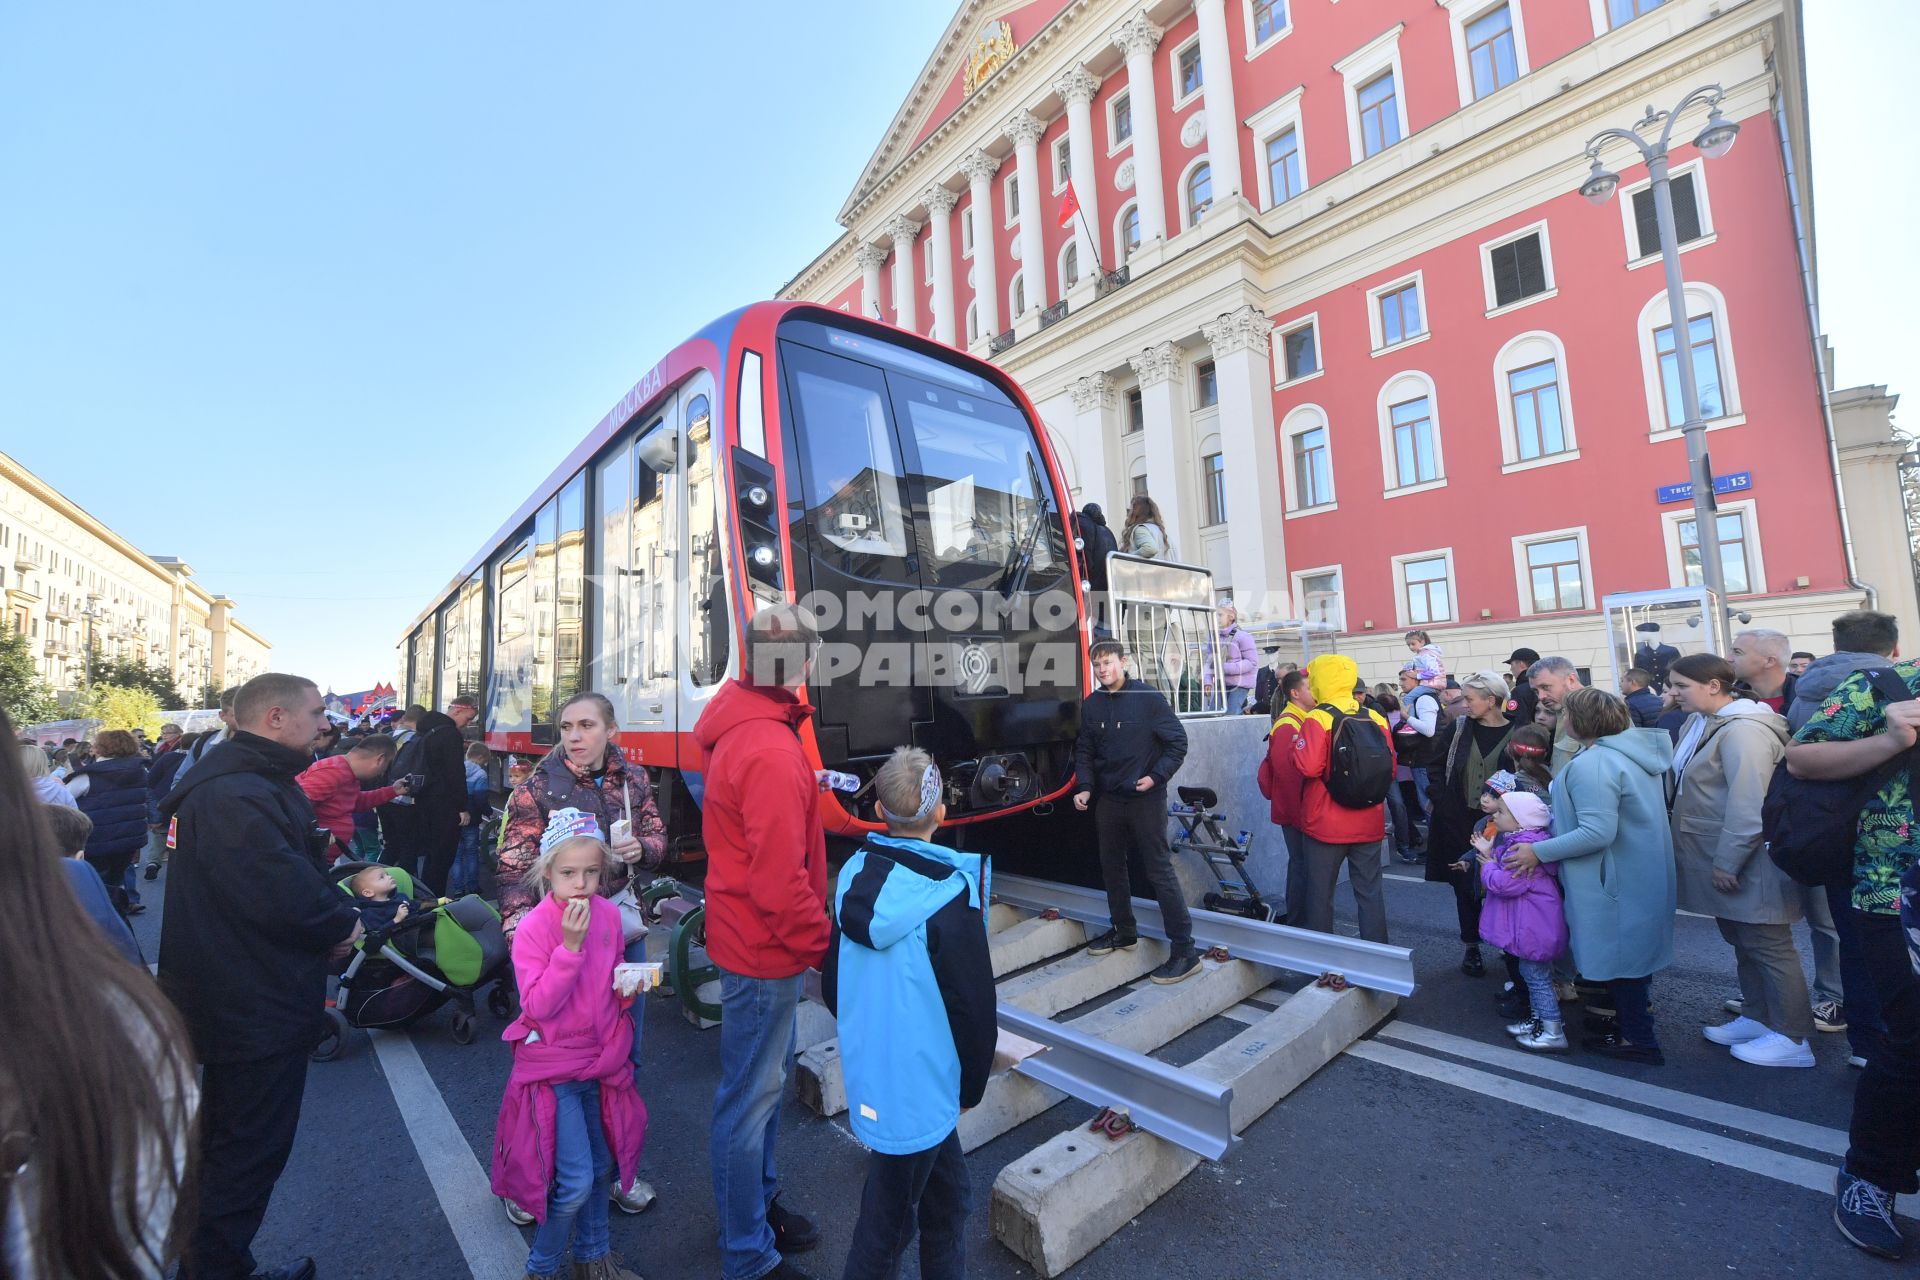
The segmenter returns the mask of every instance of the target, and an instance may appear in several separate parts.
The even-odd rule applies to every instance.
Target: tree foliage
[[[163,710],[185,709],[186,704],[169,670],[163,666],[155,665],[130,657],[124,657],[108,660],[96,657],[92,669],[92,679],[95,684],[131,689],[144,689],[152,693]]]
[[[27,637],[4,625],[0,625],[0,704],[18,727],[60,718],[59,707],[51,689],[40,675]]]
[[[96,682],[76,698],[74,706],[75,718],[99,719],[101,729],[144,729],[150,737],[156,737],[163,722],[159,700],[151,690]]]

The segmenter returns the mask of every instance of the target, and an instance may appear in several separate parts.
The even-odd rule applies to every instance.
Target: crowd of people
[[[358,941],[484,888],[497,899],[517,998],[491,1172],[503,1213],[531,1229],[530,1277],[633,1280],[611,1249],[610,1211],[644,1212],[657,1197],[636,1170],[647,1127],[640,995],[648,984],[640,888],[670,852],[649,776],[622,753],[609,700],[585,691],[558,709],[555,747],[539,761],[506,760],[504,812],[491,808],[492,755],[466,733],[479,711],[467,696],[374,723],[335,724],[312,681],[269,673],[224,698],[221,729],[197,735],[100,731],[89,744],[21,742],[0,761],[1,847],[26,917],[0,937],[8,962],[60,953],[45,982],[0,984],[0,1018],[36,1048],[0,1065],[6,1274],[155,1277],[177,1262],[184,1280],[310,1280],[312,1259],[262,1268],[251,1246],[293,1145],[311,1050],[323,1029],[329,981]],[[1898,661],[1893,619],[1863,612],[1836,619],[1832,655],[1795,654],[1777,631],[1743,630],[1727,655],[1667,655],[1628,676],[1626,696],[1591,687],[1568,658],[1519,649],[1498,669],[1452,674],[1430,635],[1414,632],[1396,685],[1364,683],[1352,658],[1326,653],[1301,670],[1263,667],[1232,637],[1239,620],[1223,609],[1220,679],[1271,721],[1257,777],[1288,852],[1288,922],[1331,932],[1339,880],[1348,880],[1362,939],[1389,940],[1382,865],[1397,852],[1454,895],[1465,976],[1503,967],[1496,1012],[1521,1050],[1566,1053],[1578,1004],[1585,1052],[1633,1064],[1663,1064],[1652,984],[1672,963],[1676,909],[1711,917],[1730,948],[1740,990],[1701,1035],[1755,1068],[1810,1067],[1816,1034],[1846,1032],[1858,1078],[1850,1147],[1836,1180],[1835,1223],[1862,1249],[1899,1254],[1894,1198],[1920,1189],[1920,979],[1915,970],[1914,768],[1920,665]],[[708,952],[720,971],[719,1068],[708,1141],[723,1280],[806,1280],[793,1257],[819,1246],[818,1228],[782,1196],[775,1151],[804,975],[819,968],[838,1023],[852,1129],[870,1152],[845,1277],[890,1277],[917,1236],[922,1276],[962,1276],[971,1192],[956,1124],[981,1098],[996,1046],[986,860],[937,842],[946,787],[927,753],[902,745],[871,780],[886,831],[869,836],[829,883],[819,774],[800,744],[818,632],[801,608],[763,606],[746,629],[740,668],[700,717]],[[1161,691],[1129,674],[1124,643],[1103,638],[1089,650],[1096,683],[1082,706],[1073,802],[1092,813],[1113,919],[1090,953],[1136,948],[1133,869],[1160,907],[1168,954],[1150,979],[1179,984],[1202,969],[1168,841],[1168,790],[1188,754],[1187,730]],[[1791,788],[1800,814],[1837,812],[1823,879],[1785,874],[1772,807]],[[126,921],[166,867],[156,986]],[[1790,927],[1804,917],[1814,932],[1814,981],[1803,973]]]

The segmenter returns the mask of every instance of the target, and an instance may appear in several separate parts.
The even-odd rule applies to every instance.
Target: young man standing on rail
[[[1076,808],[1085,811],[1092,802],[1103,876],[1114,927],[1088,944],[1090,955],[1134,948],[1138,939],[1131,895],[1129,853],[1136,853],[1160,906],[1170,949],[1169,958],[1150,975],[1156,984],[1175,984],[1199,972],[1201,965],[1193,944],[1190,914],[1173,869],[1168,839],[1167,781],[1177,772],[1187,752],[1187,735],[1166,698],[1146,683],[1125,674],[1125,646],[1116,640],[1100,640],[1089,649],[1098,686],[1083,702],[1081,731],[1076,746]]]

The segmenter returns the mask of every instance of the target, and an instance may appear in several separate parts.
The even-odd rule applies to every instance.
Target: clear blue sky
[[[0,446],[149,552],[182,556],[275,645],[275,664],[347,691],[391,676],[398,631],[593,423],[665,350],[718,313],[771,294],[838,234],[833,217],[953,11],[944,0],[732,4],[240,4],[11,4],[0,19]],[[1808,3],[1824,316],[1845,382],[1880,381],[1919,394],[1908,212],[1917,205],[1913,99],[1886,90],[1905,81],[1920,22],[1901,0]]]

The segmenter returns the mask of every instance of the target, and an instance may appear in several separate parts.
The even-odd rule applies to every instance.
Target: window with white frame
[[[1196,225],[1213,203],[1210,163],[1204,159],[1195,162],[1184,177],[1182,184],[1182,206],[1185,224],[1189,227]]]
[[[1290,0],[1244,0],[1248,31],[1247,46],[1252,56],[1290,32],[1292,25]]]
[[[1733,350],[1724,297],[1713,285],[1689,281],[1685,287],[1688,324],[1684,343],[1675,340],[1667,294],[1663,291],[1651,298],[1641,312],[1639,337],[1648,396],[1650,417],[1655,433],[1678,429],[1685,420],[1679,361],[1687,358],[1694,373],[1701,418],[1712,425],[1730,425],[1743,420]]]
[[[1010,289],[1009,298],[1010,307],[1009,316],[1015,319],[1023,315],[1026,309],[1026,293],[1024,285],[1024,273],[1016,270]]]
[[[1431,378],[1423,372],[1407,371],[1387,380],[1377,397],[1383,468],[1387,495],[1392,496],[1421,489],[1438,487],[1446,481],[1435,386]]]
[[[1422,274],[1417,272],[1412,276],[1393,281],[1368,291],[1372,345],[1376,352],[1408,342],[1427,333],[1422,295]]]
[[[1218,403],[1218,383],[1215,362],[1210,358],[1194,364],[1193,377],[1195,389],[1195,405],[1198,410],[1216,407]]]
[[[1714,534],[1709,543],[1719,556],[1726,589],[1730,596],[1765,591],[1765,584],[1754,500],[1748,499],[1720,503],[1713,520]],[[1670,581],[1674,587],[1704,585],[1698,524],[1690,507],[1664,514]]]
[[[1223,524],[1228,521],[1223,453],[1213,452],[1203,456],[1201,460],[1201,481],[1206,504],[1206,523],[1211,526]]]
[[[1180,109],[1196,98],[1205,84],[1198,33],[1173,50],[1170,65],[1173,79],[1172,88],[1174,110]]]
[[[1304,87],[1299,85],[1245,121],[1255,142],[1256,160],[1255,171],[1260,194],[1260,207],[1267,210],[1304,192],[1309,181],[1301,107]]]
[[[1141,223],[1140,212],[1137,204],[1132,204],[1122,210],[1116,222],[1116,241],[1120,248],[1120,256],[1122,263],[1130,258],[1141,242]]]
[[[1286,442],[1287,454],[1284,478],[1289,516],[1331,506],[1336,502],[1328,420],[1324,410],[1317,405],[1302,405],[1290,412],[1282,422],[1282,437]]]
[[[1529,73],[1523,12],[1518,0],[1438,0],[1449,11],[1455,67],[1461,105],[1486,97]]]
[[[1058,194],[1066,188],[1071,176],[1070,134],[1063,133],[1052,145],[1052,163],[1053,167],[1052,184],[1054,193]]]
[[[1547,225],[1543,221],[1480,245],[1480,253],[1487,312],[1491,313],[1531,301],[1554,296],[1557,292]]]
[[[1135,434],[1144,431],[1144,403],[1142,390],[1137,386],[1126,391],[1124,430],[1125,434]]]
[[[1299,131],[1295,128],[1289,127],[1265,142],[1265,162],[1270,184],[1270,204],[1283,203],[1302,192],[1305,185],[1300,159]]]
[[[1005,226],[1009,228],[1016,226],[1020,220],[1020,192],[1017,174],[1010,174],[1003,180],[1003,203],[1005,210]]]
[[[919,253],[924,265],[924,275],[923,284],[930,286],[934,283],[934,255],[932,251],[931,234],[931,228],[929,227],[924,243],[919,245]]]
[[[969,342],[976,341],[981,337],[979,330],[979,322],[978,301],[969,302],[966,311],[966,331]]]
[[[1130,497],[1148,496],[1148,479],[1144,470],[1138,470],[1131,475],[1130,482]]]
[[[1335,565],[1296,571],[1292,573],[1294,607],[1301,620],[1342,630],[1346,628],[1341,580],[1341,566]]]
[[[1683,252],[1695,244],[1710,242],[1714,235],[1702,161],[1696,160],[1674,168],[1670,176],[1670,194],[1674,216],[1677,247]],[[1619,201],[1625,226],[1630,265],[1639,265],[1658,260],[1661,252],[1654,196],[1650,179],[1621,188]]]
[[[1453,621],[1456,616],[1456,595],[1453,579],[1452,550],[1446,548],[1393,557],[1393,565],[1400,613],[1399,626],[1418,626]]]
[[[1667,0],[1591,0],[1597,17],[1603,14],[1611,27],[1618,27],[1663,5]],[[1605,29],[1596,22],[1597,32]]]
[[[1067,240],[1060,253],[1058,268],[1058,278],[1061,283],[1062,294],[1076,285],[1080,278],[1080,268],[1077,247],[1077,238]]]
[[[1409,133],[1398,40],[1406,25],[1401,22],[1334,64],[1343,79],[1348,119],[1351,159],[1355,164],[1389,147]]]
[[[1578,457],[1572,404],[1567,387],[1567,359],[1564,345],[1556,335],[1536,330],[1510,339],[1496,357],[1493,369],[1502,440],[1503,464],[1515,470]]]
[[[1131,142],[1133,131],[1130,92],[1122,91],[1113,96],[1108,102],[1109,146],[1109,155]]]
[[[970,204],[962,213],[960,220],[963,258],[971,257],[974,253],[975,239],[975,208]]]
[[[1279,328],[1276,332],[1276,366],[1280,371],[1280,385],[1301,380],[1322,372],[1317,340],[1317,313]]]
[[[1513,538],[1514,556],[1521,613],[1527,615],[1583,610],[1593,607],[1586,532],[1584,526]]]

